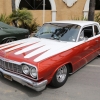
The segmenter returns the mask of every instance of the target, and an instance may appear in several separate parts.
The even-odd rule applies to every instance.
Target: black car
[[[5,43],[6,43],[17,40],[27,38],[29,35],[29,30],[21,28],[16,28],[18,27],[11,26],[2,22],[0,22],[0,44]]]

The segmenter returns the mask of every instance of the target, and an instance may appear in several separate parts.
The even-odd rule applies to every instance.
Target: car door
[[[96,42],[98,42],[98,38],[95,38],[94,34],[93,31],[94,33],[93,29],[93,25],[89,25],[91,26],[87,26],[83,28],[81,33],[79,37],[79,42],[83,42],[82,43],[80,46],[80,54],[79,54],[81,59],[80,62],[80,66],[82,66],[89,62],[90,61],[97,56],[98,43]]]
[[[100,54],[100,35],[99,26],[95,24],[93,27],[94,28],[94,32],[95,40],[97,44],[98,47],[97,54]]]

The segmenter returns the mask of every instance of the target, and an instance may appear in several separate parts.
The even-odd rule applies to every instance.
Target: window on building
[[[43,0],[21,0],[19,7],[19,9],[26,8],[30,10],[43,10]],[[51,6],[49,0],[45,0],[45,10],[51,10]]]
[[[95,9],[96,10],[100,10],[100,0],[96,0]]]

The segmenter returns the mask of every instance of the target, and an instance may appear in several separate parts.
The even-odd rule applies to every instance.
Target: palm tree
[[[94,20],[94,16],[95,6],[95,0],[90,0],[89,8],[88,19],[89,21],[93,21]]]
[[[9,17],[7,16],[5,15],[7,14],[1,14],[0,17],[0,21],[5,23],[10,24],[11,21]]]
[[[19,10],[14,10],[10,16],[9,16],[16,27],[19,27],[28,29],[30,32],[31,34],[34,30],[35,32],[37,28],[37,26],[40,26],[36,23],[36,19],[33,19],[33,17],[31,13],[26,9],[25,8],[21,10],[17,9]]]
[[[13,24],[14,22],[14,25],[18,27],[18,26],[23,25],[21,26],[25,27],[26,23],[27,25],[31,23],[33,18],[32,14],[26,9],[19,10],[18,8],[18,10],[14,10],[10,16],[10,19],[11,17]]]

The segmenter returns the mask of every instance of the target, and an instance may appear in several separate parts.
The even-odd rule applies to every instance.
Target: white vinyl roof
[[[76,24],[81,26],[93,24],[97,24],[100,25],[96,22],[92,21],[84,21],[74,20],[70,20],[66,21],[68,20],[62,20],[64,21],[59,21],[47,22],[48,23],[65,23]]]

